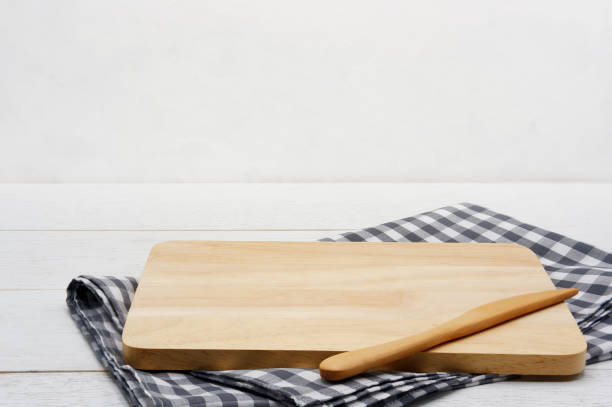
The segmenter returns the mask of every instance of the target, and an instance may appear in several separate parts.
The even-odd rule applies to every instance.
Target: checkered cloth
[[[339,383],[323,382],[317,370],[284,368],[261,370],[168,372],[150,372],[137,370],[123,363],[121,351],[121,333],[137,284],[136,278],[125,278],[80,276],[72,281],[68,288],[67,302],[72,316],[95,353],[123,390],[131,404],[137,406],[268,406],[280,405],[301,406],[400,406],[431,393],[505,380],[511,376],[480,374],[369,372]],[[581,293],[567,302],[588,343],[587,363],[592,363],[612,358],[612,255],[589,245],[519,221],[476,205],[466,203],[440,209],[339,236],[325,241],[510,242],[526,246],[536,253],[556,286],[560,288],[576,287]]]

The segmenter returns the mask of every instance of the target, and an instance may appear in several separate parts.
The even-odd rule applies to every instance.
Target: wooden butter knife
[[[322,361],[319,366],[321,377],[327,380],[334,381],[341,380],[363,372],[369,369],[381,366],[433,347],[440,344],[478,332],[515,318],[561,302],[577,294],[578,290],[574,288],[550,290],[515,296],[492,302],[472,309],[453,319],[420,333],[408,337],[377,345],[337,354]]]

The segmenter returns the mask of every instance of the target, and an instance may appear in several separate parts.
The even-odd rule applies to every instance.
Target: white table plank
[[[191,231],[134,231],[80,232],[50,231],[4,232],[0,231],[0,289],[64,289],[72,278],[80,274],[126,276],[139,276],[152,246],[156,243],[168,240],[261,240],[311,241],[340,233],[340,231]]]
[[[57,373],[32,373],[0,374],[0,406],[14,407],[47,406],[102,406],[106,407],[127,406],[127,402],[119,388],[113,382],[109,374],[104,372],[61,372]]]
[[[612,217],[608,215],[612,202],[612,184],[509,184],[4,184],[0,185],[0,230],[210,230],[317,229],[348,230],[372,225],[462,201],[478,203],[538,225],[612,250],[609,232],[612,228]]]
[[[65,301],[66,295],[64,290],[36,290],[18,291],[0,291],[0,324],[2,331],[0,338],[0,372],[103,370],[102,367],[70,316]]]
[[[414,406],[441,407],[487,406],[506,407],[514,407],[518,405],[548,405],[558,407],[569,407],[584,406],[603,407],[609,405],[609,380],[612,370],[612,365],[609,370],[600,370],[588,369],[577,379],[569,381],[543,381],[521,380],[491,384],[443,393],[414,404]],[[120,391],[108,374],[100,372],[76,372],[74,373],[24,373],[0,375],[0,393],[4,395],[0,400],[0,406],[56,406],[75,405],[98,406],[123,406],[128,405]]]

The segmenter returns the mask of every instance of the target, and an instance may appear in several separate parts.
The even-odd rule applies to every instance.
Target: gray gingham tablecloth
[[[283,368],[260,370],[168,372],[152,372],[136,370],[123,363],[121,349],[121,332],[137,283],[136,278],[79,276],[70,283],[66,293],[70,313],[97,356],[124,392],[130,404],[137,406],[320,406],[400,406],[432,393],[505,380],[511,376],[479,374],[372,372],[338,383],[323,382],[317,370]],[[575,287],[581,291],[567,303],[588,343],[587,364],[612,359],[612,255],[587,244],[525,223],[474,204],[465,203],[439,209],[332,238],[324,241],[499,242],[513,242],[527,247],[536,253],[555,285],[560,288]]]

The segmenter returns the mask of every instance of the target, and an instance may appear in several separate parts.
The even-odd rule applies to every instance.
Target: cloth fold
[[[123,363],[121,349],[121,333],[137,284],[134,277],[105,277],[79,276],[70,283],[67,290],[67,303],[72,317],[98,357],[124,392],[130,404],[136,406],[268,406],[285,405],[303,407],[320,406],[400,406],[432,393],[506,380],[513,376],[485,374],[386,372],[369,372],[338,383],[324,382],[316,370],[283,368],[256,370],[170,372],[153,372],[137,370]],[[329,241],[493,242],[516,243],[530,248],[539,258],[554,284],[559,288],[575,287],[581,291],[577,296],[567,301],[569,307],[587,341],[587,364],[612,359],[612,255],[585,243],[525,223],[474,204],[465,203],[438,209],[418,215],[322,240]]]

